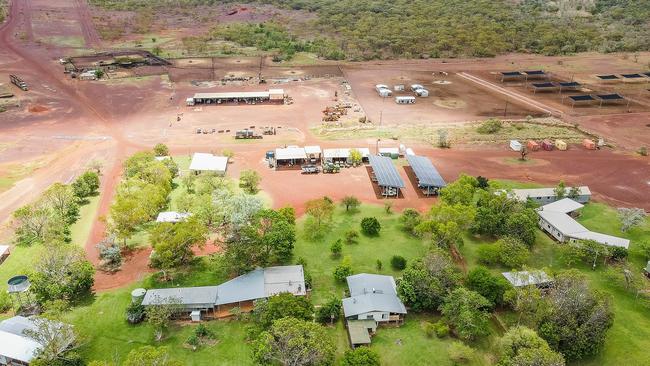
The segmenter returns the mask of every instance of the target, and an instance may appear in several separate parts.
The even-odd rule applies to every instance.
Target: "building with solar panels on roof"
[[[372,171],[371,176],[371,180],[379,186],[381,195],[383,197],[399,197],[400,190],[405,187],[404,183],[399,173],[393,163],[391,158],[383,156],[374,155],[370,155],[369,159]]]
[[[418,188],[422,190],[423,194],[428,195],[437,195],[440,189],[446,186],[446,183],[432,163],[427,157],[412,155],[407,155],[406,157],[416,177],[418,184]]]

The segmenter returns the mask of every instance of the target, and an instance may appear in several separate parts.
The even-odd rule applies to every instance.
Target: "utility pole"
[[[508,102],[507,99],[505,103],[504,114],[504,119],[507,118],[507,110],[508,106]]]

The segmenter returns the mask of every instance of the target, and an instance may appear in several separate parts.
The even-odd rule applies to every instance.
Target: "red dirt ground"
[[[4,167],[50,157],[47,164],[0,195],[0,221],[5,223],[15,209],[32,200],[54,182],[68,182],[81,172],[90,160],[99,159],[105,163],[100,202],[91,233],[85,245],[90,260],[97,264],[96,243],[102,238],[105,228],[101,218],[107,214],[120,176],[121,162],[128,155],[161,142],[168,144],[175,155],[230,149],[236,153],[228,174],[236,178],[242,169],[256,168],[263,176],[261,187],[272,197],[274,207],[292,205],[301,214],[305,200],[327,195],[335,199],[353,193],[365,202],[381,204],[384,200],[377,198],[364,168],[351,168],[334,175],[303,176],[296,171],[273,171],[263,163],[264,151],[288,144],[318,144],[324,147],[369,147],[373,152],[376,140],[322,141],[309,130],[320,124],[322,108],[331,104],[335,90],[340,90],[341,78],[321,79],[280,84],[296,102],[287,106],[259,105],[184,107],[184,99],[197,91],[260,90],[270,86],[240,88],[235,86],[205,88],[192,86],[187,82],[169,83],[165,77],[86,82],[66,78],[56,60],[70,51],[53,45],[43,46],[34,42],[42,30],[51,28],[53,33],[82,36],[87,44],[97,44],[85,2],[15,0],[8,21],[0,27],[0,77],[5,79],[9,73],[18,73],[31,85],[28,92],[15,91],[24,106],[2,113],[0,123],[0,163]],[[499,116],[507,97],[452,76],[446,89],[430,83],[432,71],[480,73],[489,70],[542,68],[557,72],[581,69],[580,78],[603,72],[617,73],[632,71],[650,57],[642,53],[639,64],[616,55],[585,55],[558,58],[526,55],[508,55],[487,60],[427,60],[375,62],[342,66],[359,102],[374,121],[383,109],[383,123],[429,123],[433,125]],[[568,151],[535,152],[531,156],[538,164],[510,164],[505,161],[515,156],[503,147],[455,147],[449,151],[418,144],[410,145],[416,152],[430,157],[445,179],[451,181],[461,173],[555,185],[561,178],[569,184],[588,184],[598,200],[617,206],[637,206],[650,209],[650,160],[629,153],[643,144],[650,145],[649,112],[573,117],[567,119],[616,143],[617,150],[587,151],[575,146]],[[407,85],[411,80],[429,84],[434,93],[429,99],[414,106],[397,106],[390,100],[382,102],[372,88],[377,83],[397,83],[401,76]],[[128,257],[121,271],[113,275],[98,273],[95,286],[98,291],[127,285],[148,273],[148,250],[141,250]],[[236,142],[229,134],[195,135],[194,128],[238,129],[249,126],[282,126],[278,135],[255,141]],[[408,206],[426,210],[437,199],[420,197],[403,167],[397,167],[406,185],[401,199],[393,200],[395,211]],[[74,34],[55,17],[44,17],[43,12],[57,7],[57,14],[70,14],[69,21],[78,25]],[[514,101],[509,108],[513,115],[523,116],[536,113],[528,106]],[[441,98],[446,101],[459,100],[466,105],[451,110],[432,104]],[[298,68],[269,68],[270,72],[283,76]],[[322,72],[326,67],[316,67],[299,69],[307,72]],[[47,113],[29,113],[40,106],[50,109]],[[176,122],[177,113],[182,113],[182,121]],[[203,255],[218,249],[211,246]]]

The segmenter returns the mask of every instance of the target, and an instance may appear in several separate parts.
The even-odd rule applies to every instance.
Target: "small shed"
[[[522,147],[522,145],[519,141],[515,140],[510,140],[510,148],[514,151],[521,151]]]
[[[565,151],[566,151],[568,146],[566,142],[562,140],[558,139],[556,140],[555,141],[555,146],[556,146],[558,150]]]
[[[528,150],[533,151],[538,151],[540,147],[538,143],[537,142],[533,140],[529,140],[527,143],[527,146]]]
[[[596,145],[594,141],[590,139],[584,139],[582,143],[582,144],[586,149],[590,150],[594,150],[596,149]]]
[[[544,139],[546,140],[543,140],[541,145],[543,150],[550,151],[552,151],[554,148],[554,144],[550,140]]]
[[[194,322],[200,322],[201,320],[201,311],[197,310],[195,310],[190,313],[191,321]]]

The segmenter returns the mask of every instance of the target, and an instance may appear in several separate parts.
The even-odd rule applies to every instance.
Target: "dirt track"
[[[101,199],[90,236],[85,244],[89,259],[97,263],[96,243],[103,237],[105,226],[99,218],[107,214],[121,170],[121,161],[130,154],[160,142],[167,143],[176,155],[200,151],[218,152],[227,147],[236,153],[228,175],[236,177],[242,169],[254,168],[263,175],[262,187],[271,197],[275,207],[291,205],[300,213],[306,200],[327,195],[335,199],[352,194],[367,202],[381,204],[364,169],[347,169],[336,175],[304,176],[295,171],[276,172],[267,168],[262,160],[265,151],[287,144],[318,144],[324,147],[369,147],[373,152],[376,140],[322,141],[310,131],[319,124],[323,107],[333,104],[334,91],[341,88],[339,78],[314,80],[280,85],[295,99],[295,104],[289,106],[249,105],[188,108],[183,105],[184,98],[198,91],[215,90],[226,91],[243,89],[239,87],[197,88],[186,82],[171,83],[159,76],[137,79],[84,82],[68,79],[55,61],[67,51],[54,46],[42,47],[34,43],[33,15],[52,5],[75,16],[71,21],[78,23],[86,45],[95,47],[101,44],[85,0],[76,0],[71,4],[65,1],[15,1],[7,22],[0,27],[0,78],[14,72],[25,77],[31,87],[29,92],[16,92],[25,101],[23,107],[3,113],[0,123],[0,164],[24,163],[45,156],[51,157],[50,162],[0,196],[0,221],[5,223],[14,210],[32,199],[54,182],[66,182],[83,170],[89,160],[104,160]],[[383,123],[441,123],[481,119],[502,114],[505,101],[510,99],[509,113],[518,117],[536,113],[538,109],[521,100],[479,87],[457,76],[450,76],[451,84],[436,87],[431,78],[432,70],[475,73],[527,65],[541,65],[556,69],[557,58],[520,55],[499,57],[491,60],[415,61],[375,62],[343,66],[357,99],[373,120],[383,111]],[[414,143],[416,152],[430,157],[445,179],[451,181],[461,173],[554,185],[561,178],[569,184],[589,184],[597,199],[618,206],[639,206],[650,210],[650,161],[630,154],[610,151],[587,151],[575,146],[566,152],[538,152],[531,155],[534,163],[524,165],[507,163],[515,154],[502,147],[455,147],[450,150],[440,150]],[[632,150],[644,143],[650,144],[649,113],[577,116],[571,120]],[[377,82],[427,82],[438,94],[409,110],[378,98],[372,88]],[[122,271],[114,275],[98,274],[95,282],[98,290],[120,287],[140,278],[149,271],[147,264],[148,250],[143,250],[128,257]],[[253,142],[235,142],[230,135],[195,135],[194,128],[238,129],[249,126],[282,125],[281,134]],[[404,167],[398,167],[406,186],[402,198],[392,201],[396,211],[411,206],[425,211],[436,199],[419,197]],[[565,65],[587,63],[612,70],[630,70],[634,65],[611,56],[586,56],[578,59],[562,58]],[[268,67],[269,74],[285,75],[290,69]],[[18,32],[26,32],[25,40],[17,39]],[[177,113],[183,113],[182,122],[175,122]],[[322,73],[332,66],[313,69]],[[229,70],[230,65],[223,61],[221,68]],[[441,100],[448,102],[442,107],[434,103]],[[49,24],[40,24],[40,29],[46,29]]]

